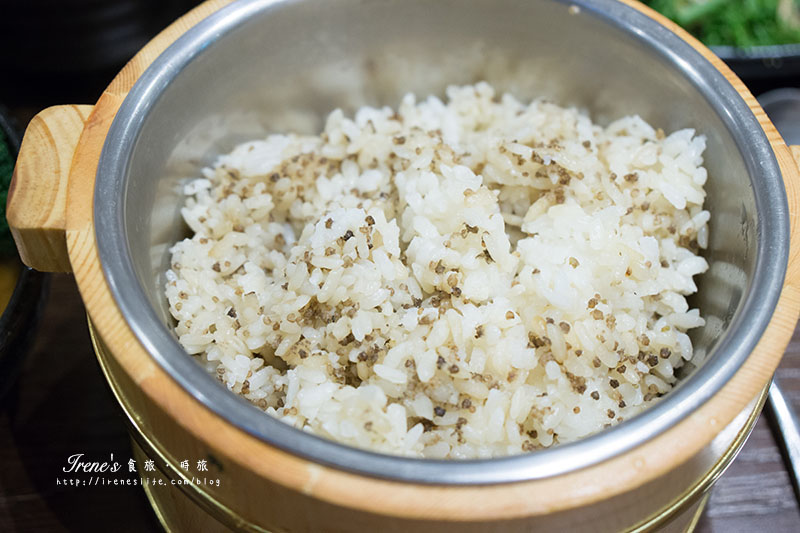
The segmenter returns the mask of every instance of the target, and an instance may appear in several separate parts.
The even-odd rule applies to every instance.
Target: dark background
[[[71,275],[52,275],[51,288],[34,346],[24,361],[21,374],[9,395],[0,401],[0,532],[27,531],[159,531],[159,526],[140,487],[68,487],[55,485],[69,456],[82,452],[89,459],[103,461],[111,456],[124,465],[132,455],[123,417],[106,384],[91,349],[83,306]],[[94,103],[125,62],[156,33],[198,2],[190,0],[29,0],[21,2],[0,2],[0,104],[5,105],[21,130],[35,113],[50,105],[70,103]],[[741,453],[715,487],[696,531],[734,533],[759,531],[800,532],[800,511],[778,448],[763,416]],[[786,396],[796,409],[800,409],[800,333],[797,329],[779,371]],[[750,62],[747,82],[756,95],[771,88],[800,85],[800,77],[795,72],[758,70],[755,78]]]

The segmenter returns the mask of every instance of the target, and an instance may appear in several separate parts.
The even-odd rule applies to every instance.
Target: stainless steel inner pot
[[[787,202],[777,162],[762,128],[739,94],[711,64],[680,38],[636,10],[614,0],[240,0],[214,14],[183,35],[149,67],[124,101],[107,137],[98,168],[94,204],[96,236],[103,268],[114,298],[136,336],[163,369],[205,406],[257,438],[310,460],[372,476],[427,483],[480,484],[535,479],[573,471],[622,453],[665,431],[715,394],[744,362],[768,324],[780,292],[788,258],[789,224]],[[169,247],[186,233],[179,214],[182,183],[237,142],[281,130],[319,132],[324,115],[339,106],[350,112],[362,104],[397,105],[403,93],[442,94],[446,85],[472,83],[483,79],[523,100],[545,96],[563,105],[583,106],[600,122],[634,113],[667,131],[690,126],[707,136],[706,166],[709,172],[707,208],[711,211],[708,272],[699,279],[699,293],[692,304],[699,306],[708,323],[692,337],[702,363],[670,394],[642,415],[581,441],[523,455],[489,460],[447,461],[403,458],[362,451],[307,434],[268,416],[224,388],[185,353],[174,336],[163,292]]]

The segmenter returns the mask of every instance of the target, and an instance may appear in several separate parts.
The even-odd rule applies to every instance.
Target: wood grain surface
[[[8,195],[7,219],[23,262],[39,271],[50,272],[67,272],[71,270],[66,247],[67,191],[69,174],[75,147],[93,107],[88,105],[62,105],[47,108],[33,118],[27,128]]]
[[[77,452],[95,460],[102,460],[112,454],[124,464],[132,455],[122,415],[107,388],[91,348],[83,306],[71,275],[54,275],[49,300],[36,344],[28,355],[16,389],[0,404],[0,532],[122,531],[156,532],[159,528],[140,487],[73,487],[55,485],[68,457]],[[800,512],[778,449],[763,416],[740,454],[712,491],[710,501],[696,531],[704,533],[796,532],[800,529]],[[779,374],[787,396],[796,409],[800,409],[800,331],[798,327],[780,367]]]

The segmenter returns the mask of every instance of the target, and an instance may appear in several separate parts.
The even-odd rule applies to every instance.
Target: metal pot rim
[[[151,307],[135,273],[126,240],[126,230],[123,218],[129,165],[139,130],[160,93],[200,52],[226,33],[257,13],[290,0],[241,0],[219,10],[185,33],[151,64],[138,80],[119,109],[106,138],[97,169],[95,196],[104,200],[94,204],[95,235],[105,278],[115,301],[137,339],[168,374],[206,408],[262,441],[317,463],[374,477],[401,481],[450,485],[494,484],[540,479],[564,474],[602,462],[631,449],[666,431],[705,403],[724,386],[748,358],[769,323],[781,292],[789,255],[789,216],[787,199],[778,163],[767,136],[745,101],[719,71],[694,48],[654,20],[618,0],[553,0],[578,7],[609,24],[630,34],[667,61],[677,66],[728,125],[751,177],[759,175],[759,187],[754,187],[758,229],[756,264],[753,279],[738,312],[706,362],[662,400],[638,416],[579,441],[527,454],[490,459],[449,461],[410,458],[380,454],[343,445],[294,428],[270,416],[223,388],[188,356]]]

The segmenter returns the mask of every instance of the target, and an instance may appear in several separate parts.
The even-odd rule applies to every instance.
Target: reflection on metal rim
[[[707,505],[711,493],[706,493],[697,508],[691,520],[686,529],[686,533],[693,533],[697,527],[704,511]]]
[[[155,515],[157,520],[165,532],[170,533],[174,531],[170,524],[167,520],[157,499],[153,493],[150,484],[143,484],[142,487],[146,497]],[[131,444],[135,458],[137,456],[137,452],[146,457],[149,457],[136,442],[132,437]],[[140,475],[143,473],[139,470]]]
[[[159,524],[166,533],[178,533],[184,529],[174,520],[175,512],[170,513],[169,502],[173,497],[167,498],[162,494],[160,498],[152,484],[143,484],[142,488]],[[190,517],[195,519],[202,518],[203,529],[209,527],[208,521],[212,521],[228,530],[233,528],[233,524],[220,522],[213,514],[206,512],[205,508],[200,506],[193,506]],[[144,451],[135,438],[131,437],[131,446],[138,465],[144,460],[153,458],[153,455],[149,455]],[[239,530],[272,533],[262,529],[252,529],[246,525],[244,527],[238,526]],[[165,478],[164,469],[159,464],[158,470]],[[137,466],[140,476],[145,477],[145,473]],[[190,498],[184,490],[180,493],[185,497]],[[189,505],[193,505],[194,500],[190,500]],[[152,476],[152,472],[146,475]]]

